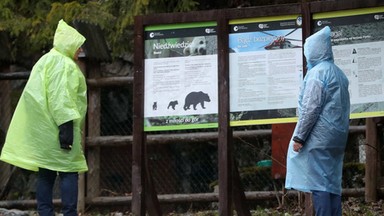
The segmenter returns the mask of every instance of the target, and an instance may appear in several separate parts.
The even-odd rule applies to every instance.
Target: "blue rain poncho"
[[[82,149],[81,140],[82,139],[81,130],[87,107],[86,84],[84,76],[79,68],[73,59],[77,50],[84,43],[85,39],[81,34],[61,20],[58,25],[55,33],[53,47],[50,52],[41,57],[32,70],[28,81],[19,100],[8,130],[5,143],[1,153],[0,159],[6,162],[28,170],[36,171],[40,168],[63,172],[84,172],[88,169]],[[74,138],[72,150],[68,151],[60,148],[59,139],[59,126],[73,119],[74,133]]]
[[[293,141],[290,142],[287,157],[287,171],[285,187],[288,189],[294,189],[305,192],[309,192],[313,190],[329,192],[335,194],[341,195],[342,168],[344,155],[349,129],[350,102],[348,88],[348,80],[344,74],[334,63],[331,42],[331,31],[328,26],[306,39],[304,46],[304,54],[306,58],[308,67],[308,71],[301,86],[298,103],[299,118],[293,136],[303,141],[303,148],[298,152],[293,151]]]

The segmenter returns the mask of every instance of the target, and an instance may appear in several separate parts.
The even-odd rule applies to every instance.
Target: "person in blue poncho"
[[[20,98],[8,129],[4,146],[1,153],[0,160],[25,169],[38,172],[36,195],[38,212],[40,216],[51,216],[55,215],[52,199],[52,192],[56,177],[59,175],[62,201],[62,209],[64,216],[77,216],[78,176],[78,172],[84,172],[88,170],[81,143],[81,133],[87,106],[86,84],[84,76],[76,63],[81,47],[86,40],[81,34],[62,20],[60,20],[54,36],[53,47],[50,51],[39,59],[32,69],[31,74]]]
[[[308,70],[301,87],[298,102],[298,111],[299,115],[297,124],[291,141],[288,148],[287,161],[287,172],[285,186],[288,189],[292,189],[312,193],[314,207],[316,215],[321,216],[342,216],[341,197],[341,193],[342,189],[341,184],[344,153],[348,137],[349,129],[350,100],[348,88],[349,83],[347,78],[341,69],[334,64],[331,42],[331,29],[327,26],[306,39],[304,46],[304,54],[306,58]]]

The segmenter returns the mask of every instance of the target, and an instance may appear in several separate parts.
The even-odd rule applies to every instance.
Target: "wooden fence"
[[[134,129],[134,134],[129,136],[100,136],[100,129],[100,89],[106,87],[129,86],[133,88],[134,77],[102,77],[100,63],[86,60],[82,65],[82,70],[86,71],[89,96],[87,127],[87,134],[84,140],[89,168],[88,172],[80,178],[79,210],[84,211],[87,205],[132,205],[133,212],[137,215],[145,215],[146,209],[141,192],[149,185],[144,182],[147,177],[142,174],[146,168],[141,164],[145,156],[145,152],[142,145],[160,145],[175,141],[201,142],[215,140],[219,140],[222,145],[219,150],[220,169],[222,173],[220,174],[221,184],[232,188],[231,148],[230,139],[260,136],[271,136],[272,130],[237,131],[233,132],[229,127],[227,115],[220,117],[220,127],[218,132],[151,135],[146,135],[140,130]],[[342,1],[333,1],[303,2],[298,4],[225,10],[174,14],[170,15],[152,15],[145,18],[141,24],[170,23],[188,20],[192,17],[196,21],[217,20],[221,33],[226,32],[225,27],[229,18],[278,15],[297,13],[302,14],[309,21],[312,13],[379,6],[384,6],[384,0],[368,0],[364,1],[354,0],[344,0]],[[132,176],[133,189],[139,196],[109,197],[100,197],[100,147],[107,147],[134,146],[136,142],[140,143],[133,152],[134,161],[133,172],[139,176]],[[379,180],[381,176],[380,171],[381,159],[377,152],[367,147],[366,175],[365,180],[366,184],[365,189],[343,190],[343,196],[365,196],[366,201],[376,201],[379,194],[383,193]],[[147,198],[157,200],[161,203],[182,202],[208,202],[221,201],[220,215],[230,215],[233,198],[232,192],[223,190],[222,194],[216,193],[192,194],[177,194],[159,195]],[[366,126],[354,126],[350,127],[350,133],[365,133],[367,142],[372,147],[378,147],[377,126],[373,119],[366,119]],[[10,72],[8,67],[2,67],[0,74],[0,81],[5,83],[9,80],[18,79],[28,79],[29,72]],[[265,199],[273,199],[277,196],[284,196],[283,191],[277,192],[248,192],[244,193],[245,198],[250,200]],[[13,208],[31,207],[36,204],[34,200],[23,200],[21,201],[0,201],[0,207]],[[225,85],[228,77],[221,77],[219,89],[221,95],[228,99],[228,92]],[[6,124],[10,121],[2,116],[11,116],[10,109],[2,103],[0,120]],[[221,71],[228,71],[228,64],[223,61],[228,60],[224,55],[228,54],[219,49],[219,60],[222,66]],[[220,103],[220,113],[228,113],[228,101]],[[248,215],[246,209],[236,208],[239,215]],[[150,215],[159,215],[155,205],[155,209],[147,209]],[[143,73],[143,69],[136,64],[135,75]],[[9,97],[6,92],[1,92],[0,97]],[[135,97],[142,97],[143,92],[136,92]],[[135,116],[135,121],[142,121],[142,116]],[[219,42],[223,46],[229,42],[224,40]],[[135,57],[137,62],[143,61],[141,57]],[[142,104],[136,105],[136,109],[142,109]],[[60,205],[59,201],[55,199],[55,204]],[[143,86],[136,86],[140,90]],[[0,175],[7,175],[4,171]],[[308,36],[310,32],[303,33]]]

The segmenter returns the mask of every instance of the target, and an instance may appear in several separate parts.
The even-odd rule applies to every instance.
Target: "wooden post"
[[[312,31],[312,27],[311,22],[312,18],[310,8],[310,4],[305,1],[307,0],[302,0],[301,8],[303,17],[303,42],[304,44],[305,39],[311,35]],[[305,193],[305,212],[307,216],[313,216],[314,214],[314,209],[312,201],[312,195],[308,193]],[[305,76],[307,66],[305,57],[303,52],[303,76]]]
[[[228,29],[228,23],[226,11],[220,11],[218,14],[218,59],[219,63],[218,70],[218,88],[220,97],[219,98],[219,122],[218,149],[219,157],[218,155],[219,163],[219,215],[233,215],[232,202],[234,204],[237,214],[241,216],[249,216],[251,215],[246,203],[246,199],[243,188],[241,184],[241,180],[236,163],[233,157],[233,133],[230,127],[230,120],[229,115],[230,111],[229,106],[229,63],[228,48],[229,40],[227,35],[229,34]]]
[[[132,212],[134,216],[143,216],[146,214],[145,209],[145,194],[146,190],[145,177],[145,168],[144,149],[145,138],[144,129],[144,81],[144,54],[143,49],[136,49],[134,57],[134,95],[135,101],[133,109],[133,134],[132,157]],[[143,40],[143,20],[141,16],[135,17],[134,40],[135,47],[144,47]]]
[[[87,198],[91,199],[99,196],[100,192],[100,147],[96,146],[91,148],[87,148],[87,153],[88,167],[89,169],[87,173]],[[88,137],[95,137],[100,136],[100,89],[89,87],[88,90],[88,116],[91,117],[87,119],[88,121],[87,127],[88,129]],[[94,62],[87,62],[87,69],[88,77],[93,78],[100,77],[100,69],[98,63]]]
[[[85,175],[86,174],[82,173],[80,175],[79,173],[78,186],[78,213],[83,214],[85,211],[85,189],[86,191],[85,184]],[[85,137],[83,138],[83,142],[84,144]]]
[[[8,80],[0,80],[0,104],[1,102],[0,109],[0,126],[1,134],[5,136],[0,138],[0,142],[2,142],[1,138],[4,138],[4,142],[5,140],[6,131],[9,126],[12,114],[11,99],[11,93],[12,89]],[[2,197],[7,184],[9,183],[12,171],[12,168],[10,164],[2,162],[0,162],[0,198]],[[0,64],[0,73],[6,73],[10,71],[10,70],[9,66],[1,66]],[[0,143],[0,151],[2,147],[3,143]]]
[[[377,158],[378,160],[377,129],[376,124],[372,118],[366,118],[366,144],[365,148],[366,154],[365,177],[365,202],[373,202],[377,201],[377,175],[378,171],[377,166],[378,163]]]
[[[10,82],[7,80],[1,80],[0,98],[1,100],[0,112],[1,116],[0,121],[0,129],[1,129],[5,130],[2,132],[5,132],[9,125],[12,115],[11,98],[11,94],[12,88],[11,90]],[[9,66],[1,66],[0,64],[0,73],[6,73],[10,72],[10,70]]]
[[[78,185],[78,205],[77,203],[78,209],[78,213],[83,214],[85,211],[85,189],[86,191],[85,184],[85,175],[86,174],[83,173],[79,174]],[[86,66],[85,62],[79,59],[77,62],[82,72],[86,75]],[[85,132],[85,128],[82,128],[82,142],[81,140],[83,150],[84,152],[85,146],[85,139],[86,135]]]
[[[312,198],[312,194],[310,193],[305,193],[304,197],[305,209],[305,215],[309,216],[313,216],[315,215],[314,212],[314,208]]]
[[[377,145],[380,150],[381,143],[382,145],[384,140],[383,134],[383,130],[384,124],[383,126],[384,121],[384,117],[375,117],[377,118],[373,118],[373,120],[376,124],[377,134]],[[383,167],[381,154],[379,150],[377,158],[377,170],[378,170],[376,175],[377,177],[377,181],[378,197],[380,197],[380,192],[379,190],[382,186],[383,188],[384,179],[382,175],[382,167]]]
[[[250,210],[249,209],[244,191],[244,187],[242,185],[240,175],[238,171],[237,163],[233,160],[232,174],[233,178],[233,202],[238,216],[251,216]]]
[[[135,101],[133,109],[133,134],[132,157],[132,206],[131,206],[133,215],[138,216],[142,216],[146,215],[146,210],[148,210],[148,214],[158,216],[162,215],[160,206],[152,178],[150,173],[148,159],[147,161],[146,140],[146,135],[144,131],[144,49],[136,49],[134,59],[134,95]],[[143,18],[140,16],[135,17],[134,41],[135,47],[144,47],[144,40],[143,35],[144,31],[143,26]]]
[[[144,146],[145,151],[144,149],[145,155],[144,154],[145,167],[144,165],[145,171],[145,176],[144,181],[145,179],[145,185],[147,193],[145,195],[146,202],[146,206],[148,211],[148,214],[152,216],[161,216],[162,212],[160,206],[157,196],[157,192],[156,192],[154,184],[153,179],[150,173],[149,166],[147,150],[146,146]]]
[[[232,202],[233,194],[232,185],[232,165],[233,155],[231,137],[232,139],[232,132],[229,125],[229,73],[228,40],[228,36],[227,20],[224,12],[220,11],[218,18],[218,65],[218,77],[219,103],[218,111],[219,115],[219,126],[218,149],[219,177],[219,215],[224,216],[228,216],[233,215]]]

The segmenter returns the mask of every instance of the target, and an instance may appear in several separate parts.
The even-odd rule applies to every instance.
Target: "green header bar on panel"
[[[208,22],[199,22],[191,23],[173,24],[157,25],[153,25],[145,27],[145,31],[156,31],[161,30],[178,29],[193,28],[202,27],[215,26],[218,24],[215,22],[212,21]]]
[[[316,19],[332,18],[348,16],[361,15],[375,13],[383,12],[384,11],[384,7],[372,7],[374,8],[355,9],[352,10],[338,11],[329,12],[319,13],[313,15],[313,19],[318,20]]]
[[[276,16],[262,17],[254,18],[238,19],[230,20],[229,23],[231,25],[238,24],[242,24],[260,22],[268,22],[275,21],[288,20],[295,19],[300,15],[298,14],[294,15]]]

